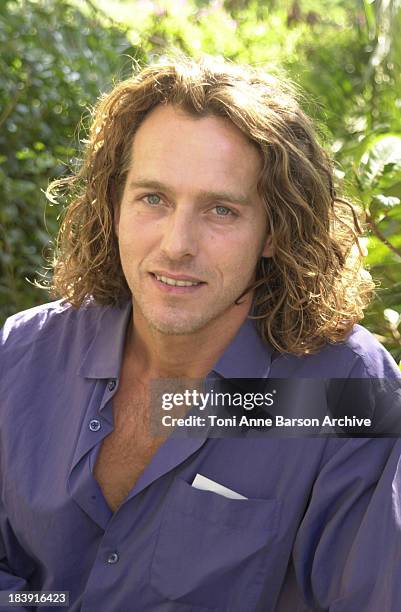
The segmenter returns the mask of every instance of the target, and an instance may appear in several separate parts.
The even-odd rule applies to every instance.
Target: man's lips
[[[205,283],[201,279],[187,275],[183,274],[176,274],[160,270],[150,272],[157,277],[163,277],[170,280],[175,281],[184,281],[194,283],[196,284],[201,283]]]
[[[199,279],[186,275],[171,274],[163,272],[150,272],[150,276],[152,280],[159,288],[165,292],[177,294],[190,293],[198,290],[202,287],[207,284]]]

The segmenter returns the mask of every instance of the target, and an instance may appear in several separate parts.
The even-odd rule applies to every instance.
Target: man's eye
[[[156,206],[160,204],[161,200],[161,198],[156,194],[149,194],[141,198],[146,201],[145,202],[151,206]]]
[[[216,206],[214,210],[215,210],[217,215],[220,216],[227,216],[231,214],[234,214],[230,209],[224,206]]]

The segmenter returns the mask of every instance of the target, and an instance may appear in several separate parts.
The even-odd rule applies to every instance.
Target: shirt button
[[[108,382],[108,387],[109,391],[113,391],[115,389],[116,385],[116,381],[113,379]]]
[[[119,556],[117,552],[113,552],[112,554],[111,552],[107,559],[107,563],[110,564],[114,564],[118,562],[119,558]]]
[[[89,423],[89,428],[92,432],[96,432],[100,430],[101,428],[101,424],[99,420],[97,419],[92,419]]]

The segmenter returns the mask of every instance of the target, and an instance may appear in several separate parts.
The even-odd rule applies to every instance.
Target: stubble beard
[[[237,308],[236,302],[243,292],[239,289],[233,291],[223,299],[205,305],[206,309],[202,312],[195,312],[196,302],[191,310],[191,305],[187,305],[184,310],[179,304],[175,305],[163,305],[159,308],[154,306],[147,300],[135,298],[135,293],[133,298],[134,306],[134,312],[139,309],[143,318],[146,322],[151,330],[169,336],[179,336],[192,334],[201,330],[226,313],[232,308]]]

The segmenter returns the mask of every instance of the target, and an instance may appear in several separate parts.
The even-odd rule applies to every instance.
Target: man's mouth
[[[162,273],[150,272],[151,276],[161,289],[164,287],[165,291],[183,293],[194,291],[207,284],[207,283],[196,278],[185,275],[169,275]]]
[[[174,286],[187,287],[200,285],[201,283],[200,281],[194,282],[196,281],[191,281],[180,279],[175,279],[162,275],[154,274],[157,280],[158,280],[168,285]]]

